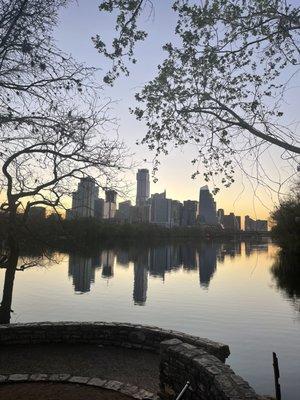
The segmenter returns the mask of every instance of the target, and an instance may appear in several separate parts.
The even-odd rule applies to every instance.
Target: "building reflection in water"
[[[108,278],[112,278],[114,275],[114,265],[115,255],[113,251],[114,250],[104,250],[102,253],[101,257],[102,261],[102,277],[107,279]]]
[[[81,255],[75,254],[70,254],[69,259],[69,268],[68,273],[69,277],[72,277],[75,292],[81,293],[85,293],[90,291],[91,285],[95,280],[95,270],[100,267],[101,263],[100,257],[92,257],[88,258]]]
[[[129,268],[131,262],[133,265],[134,272],[133,293],[133,302],[137,305],[145,305],[147,298],[148,281],[149,275],[164,280],[166,273],[173,271],[182,269],[186,271],[198,271],[200,286],[207,289],[216,271],[218,262],[223,263],[226,257],[232,258],[241,256],[242,248],[240,241],[231,241],[226,243],[210,242],[200,243],[190,242],[182,244],[170,244],[147,248],[148,247],[131,247],[128,249],[104,250],[95,257],[84,257],[80,255],[71,254],[69,258],[69,274],[72,278],[75,292],[85,293],[90,291],[91,285],[95,280],[95,270],[102,267],[101,277],[106,279],[114,277],[114,269],[115,263],[124,268]],[[245,254],[248,256],[255,251],[264,252],[268,252],[268,240],[258,239],[260,240],[249,241],[245,243]]]
[[[208,288],[210,282],[216,270],[217,264],[217,256],[219,255],[221,246],[217,243],[212,242],[200,247],[199,254],[199,276],[200,286]]]
[[[263,252],[268,252],[268,247],[269,241],[270,239],[261,237],[263,238],[252,240],[248,240],[250,241],[245,242],[245,254],[246,256],[250,256],[253,252],[254,251],[262,253]]]
[[[148,277],[149,263],[150,255],[149,251],[140,253],[134,263],[134,277],[133,296],[134,304],[139,305],[145,305],[147,296],[148,281]]]
[[[117,250],[116,253],[116,260],[117,264],[122,266],[123,267],[127,268],[129,267],[130,259],[130,255],[129,251],[123,250]]]

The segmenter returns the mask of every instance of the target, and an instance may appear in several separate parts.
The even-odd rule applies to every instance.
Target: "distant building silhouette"
[[[171,226],[173,227],[177,227],[181,225],[182,225],[182,221],[183,207],[182,203],[176,200],[172,200],[171,205]]]
[[[126,201],[120,202],[119,205],[118,209],[116,213],[116,219],[121,222],[125,222],[127,223],[132,222],[133,212],[132,213],[133,209],[130,199]]]
[[[245,215],[245,231],[250,231],[267,232],[268,230],[268,221],[266,220],[254,220],[247,215],[246,217]]]
[[[216,208],[216,204],[211,193],[210,194],[209,189],[207,185],[201,187],[199,197],[199,218],[201,223],[204,223],[210,225],[216,225],[218,221],[217,222]]]
[[[99,219],[103,219],[104,215],[104,199],[100,198],[96,198],[98,199],[95,199],[94,208],[94,214],[95,218]]]
[[[94,179],[87,177],[80,179],[77,191],[73,192],[72,197],[72,207],[71,212],[66,216],[69,218],[81,218],[94,217],[95,213],[95,201],[98,197],[99,189],[96,187]]]
[[[224,209],[218,209],[217,213],[217,217],[218,223],[223,225],[223,220],[225,213],[224,214]]]
[[[150,185],[149,170],[147,169],[139,169],[136,176],[137,184],[136,204],[137,206],[141,206],[145,204],[149,198],[150,194]]]
[[[162,225],[168,227],[170,227],[172,222],[171,218],[172,214],[172,200],[166,198],[166,191],[162,193],[157,193],[152,195],[150,200],[151,204],[151,222],[157,224]]]
[[[134,211],[134,217],[133,222],[140,223],[149,223],[151,220],[151,202],[148,201],[147,203],[136,207]]]
[[[188,201],[184,201],[183,205],[182,214],[182,225],[185,226],[191,226],[196,225],[199,211],[198,201],[186,200]]]
[[[233,231],[240,231],[241,229],[241,217],[239,216],[235,216],[235,214],[233,213],[228,214],[230,215],[223,215],[222,224],[225,229]]]
[[[106,190],[105,193],[104,213],[103,218],[106,219],[111,219],[115,218],[116,211],[117,207],[116,200],[117,202],[117,192],[114,190]]]

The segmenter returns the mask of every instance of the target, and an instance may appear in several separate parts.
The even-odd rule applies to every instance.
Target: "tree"
[[[94,82],[94,69],[85,67],[61,51],[56,45],[52,37],[52,31],[57,21],[58,10],[68,3],[64,0],[51,0],[44,2],[37,0],[0,0],[0,129],[1,195],[3,199],[0,208],[2,213],[6,214],[9,220],[5,244],[5,253],[1,257],[2,264],[6,269],[3,297],[0,310],[0,320],[8,323],[11,305],[12,288],[19,255],[17,232],[20,222],[25,225],[30,208],[39,205],[56,208],[62,205],[62,197],[69,192],[72,180],[87,176],[97,178],[97,182],[104,187],[112,185],[119,171],[124,168],[124,147],[117,137],[109,139],[105,134],[113,122],[109,114],[109,103],[101,104],[99,100],[99,89]],[[22,219],[17,216],[20,212],[24,213]]]
[[[169,5],[178,16],[175,31],[174,42],[163,45],[166,55],[164,62],[158,66],[157,76],[143,87],[135,97],[142,105],[133,110],[137,119],[146,121],[147,133],[142,142],[155,151],[156,160],[160,153],[166,154],[170,143],[181,146],[187,143],[196,143],[200,155],[191,162],[196,165],[201,161],[205,168],[204,176],[207,181],[220,174],[223,184],[228,187],[234,180],[234,170],[248,155],[253,160],[260,159],[261,154],[272,144],[283,151],[282,156],[290,162],[296,162],[300,149],[296,129],[286,120],[281,108],[292,79],[298,70],[300,61],[300,8],[291,6],[284,0],[208,0],[196,2],[192,0],[172,0]],[[113,39],[111,52],[99,34],[93,38],[97,50],[113,61],[113,66],[104,80],[112,85],[121,72],[129,73],[127,62],[135,63],[134,50],[137,41],[146,39],[147,33],[139,28],[140,18],[148,9],[156,5],[149,0],[108,0],[100,2],[100,11],[112,13],[117,11],[116,26],[119,36]],[[200,172],[197,168],[194,177]]]
[[[300,243],[300,181],[297,181],[287,197],[278,205],[272,213],[271,216],[274,225],[272,230],[273,234],[285,250],[299,255]]]

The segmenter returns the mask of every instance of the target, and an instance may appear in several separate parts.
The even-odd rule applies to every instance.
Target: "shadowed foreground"
[[[118,392],[79,385],[59,383],[44,383],[39,382],[35,383],[27,383],[9,384],[0,386],[0,398],[7,400],[61,400],[80,400],[89,398],[95,400],[129,400],[130,398]]]
[[[74,345],[62,344],[50,344],[46,345],[29,345],[0,346],[1,355],[0,360],[0,373],[4,374],[21,373],[67,373],[73,375],[90,376],[119,381],[132,384],[149,390],[154,393],[158,392],[159,380],[158,374],[159,362],[159,356],[150,352],[139,350],[129,349],[117,347],[102,347],[95,345],[90,345],[78,344]]]

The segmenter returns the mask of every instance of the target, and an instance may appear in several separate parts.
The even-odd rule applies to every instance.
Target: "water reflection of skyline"
[[[103,250],[92,257],[71,254],[69,257],[69,276],[72,280],[75,292],[80,293],[88,293],[91,289],[91,285],[94,284],[97,271],[98,269],[102,279],[109,279],[114,277],[114,269],[116,264],[124,268],[129,268],[130,264],[133,264],[133,301],[135,305],[145,305],[147,299],[148,277],[158,278],[164,280],[166,274],[180,270],[187,272],[198,270],[200,287],[208,289],[211,281],[217,269],[217,264],[224,262],[227,257],[231,258],[240,257],[242,253],[241,241],[232,242],[222,243],[215,242],[195,244],[196,243],[170,244],[147,248],[143,247],[139,247],[126,249],[115,249]],[[268,243],[249,242],[245,243],[244,251],[246,256],[250,256],[254,252],[268,252]]]

